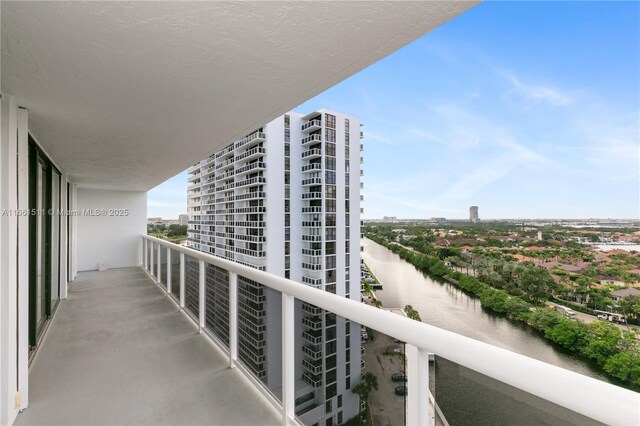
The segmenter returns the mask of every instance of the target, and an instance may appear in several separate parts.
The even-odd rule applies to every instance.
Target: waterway
[[[383,285],[384,290],[375,292],[385,307],[403,307],[410,304],[419,312],[423,322],[487,343],[607,382],[612,381],[593,364],[574,354],[558,347],[542,337],[538,332],[525,324],[492,314],[481,307],[479,299],[471,297],[450,283],[437,281],[423,274],[390,250],[368,239],[363,239],[363,259]],[[558,407],[522,393],[444,360],[438,360],[436,369],[435,392],[436,398],[450,424],[455,425],[536,424],[586,424],[587,420]]]

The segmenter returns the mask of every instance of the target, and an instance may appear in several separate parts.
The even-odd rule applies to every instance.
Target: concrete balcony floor
[[[144,424],[204,424],[247,425],[282,424],[280,413],[261,395],[240,371],[228,368],[227,357],[204,336],[198,334],[195,327],[159,289],[141,268],[126,268],[99,272],[85,272],[70,286],[69,297],[60,304],[43,342],[30,368],[29,407],[16,418],[16,425],[55,424],[109,425]]]

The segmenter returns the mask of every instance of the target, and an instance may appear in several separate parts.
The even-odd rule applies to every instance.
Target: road
[[[576,318],[581,321],[587,323],[598,321],[601,321],[595,316],[576,311],[575,310],[576,314]],[[611,323],[623,330],[630,331],[632,330],[638,332],[640,331],[640,327],[633,325],[625,325],[623,324]],[[563,311],[560,309],[569,309],[562,305],[552,302],[547,301],[546,304],[549,306],[554,306],[559,309],[560,313]]]

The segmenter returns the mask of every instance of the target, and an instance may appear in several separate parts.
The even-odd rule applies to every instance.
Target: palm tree
[[[352,392],[359,394],[361,400],[365,400],[365,404],[368,408],[368,398],[370,394],[373,390],[378,390],[378,380],[376,375],[371,372],[367,372],[362,374],[360,383],[352,387]]]

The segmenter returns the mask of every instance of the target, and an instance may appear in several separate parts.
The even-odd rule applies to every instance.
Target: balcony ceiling
[[[29,110],[29,126],[33,135],[58,165],[69,173],[71,179],[83,186],[136,190],[148,190],[219,148],[343,80],[472,7],[474,2],[74,2],[32,2],[2,1],[2,92],[13,95]]]

